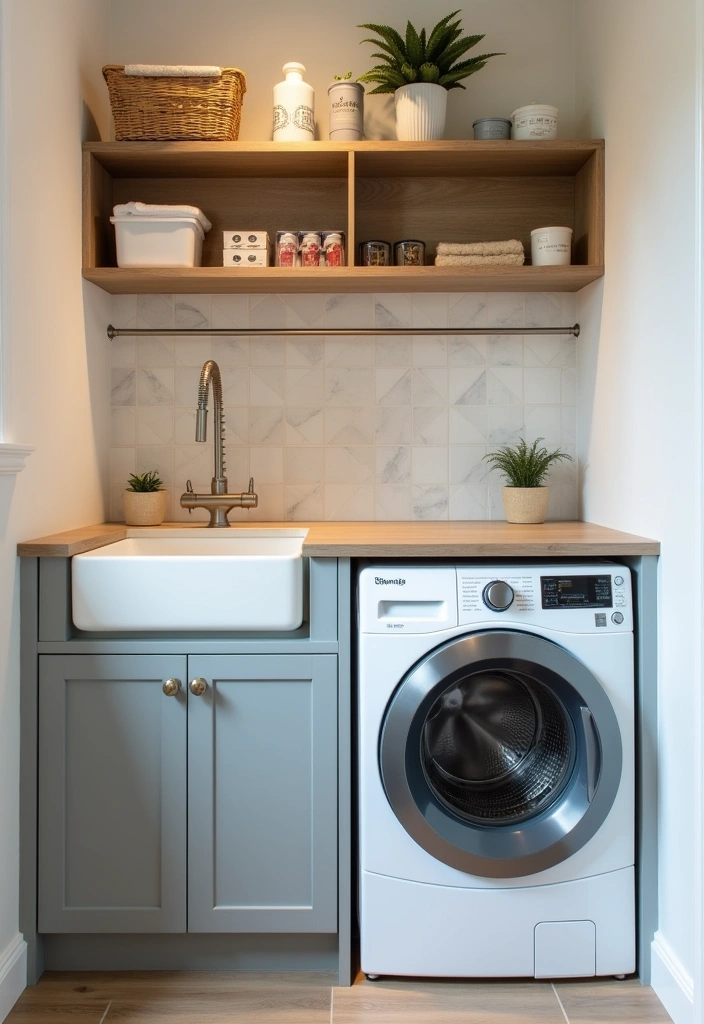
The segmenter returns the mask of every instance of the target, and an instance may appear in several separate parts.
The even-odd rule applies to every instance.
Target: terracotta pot
[[[524,524],[543,523],[546,517],[549,497],[549,487],[524,488],[504,486],[502,490],[503,499],[506,518],[509,523],[520,523]]]
[[[447,89],[432,83],[411,83],[397,89],[394,94],[396,113],[396,134],[398,140],[409,141],[418,141],[442,139],[444,134],[447,102]]]
[[[145,526],[158,526],[163,522],[166,510],[167,491],[164,489],[150,492],[138,492],[127,490],[123,492],[123,502],[126,525]]]

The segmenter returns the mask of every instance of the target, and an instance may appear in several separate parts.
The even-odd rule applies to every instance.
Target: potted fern
[[[123,504],[126,524],[137,526],[158,526],[163,522],[166,510],[167,491],[163,488],[163,484],[156,471],[149,471],[138,475],[132,473],[128,479],[128,486],[123,495]]]
[[[377,46],[381,52],[373,53],[383,62],[359,77],[359,81],[377,83],[371,94],[394,93],[397,124],[397,138],[404,141],[442,139],[444,132],[448,89],[465,88],[461,81],[483,68],[489,58],[501,54],[491,53],[460,60],[462,56],[484,38],[483,34],[464,36],[460,27],[461,19],[452,20],[460,11],[454,11],[440,20],[428,34],[424,28],[419,32],[408,21],[404,37],[389,26],[368,23],[356,26],[375,32],[379,38],[361,40]]]
[[[540,445],[544,438],[538,438],[530,446],[521,438],[516,444],[499,448],[496,452],[486,454],[484,458],[503,473],[508,481],[502,492],[506,518],[509,523],[543,523],[546,517],[549,495],[549,487],[543,484],[550,467],[561,460],[573,460],[570,455],[558,449],[551,451]]]

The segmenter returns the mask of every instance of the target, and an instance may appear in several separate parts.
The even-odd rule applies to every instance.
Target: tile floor
[[[46,973],[36,987],[26,990],[7,1019],[7,1024],[461,1024],[617,1024],[667,1024],[671,1020],[652,991],[631,978],[620,982],[613,979],[551,983],[534,981],[415,981],[383,980],[372,984],[361,976],[351,988],[334,987],[334,976],[322,973],[271,974],[253,973],[133,972],[125,973]]]

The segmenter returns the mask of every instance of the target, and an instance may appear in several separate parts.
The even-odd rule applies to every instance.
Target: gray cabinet
[[[335,655],[279,655],[200,656],[46,655],[40,658],[39,707],[39,928],[40,932],[336,932],[337,923],[337,659]],[[172,676],[183,682],[176,696],[166,697],[161,684]],[[206,681],[201,695],[186,685],[197,677]]]
[[[39,926],[40,932],[180,932],[186,929],[186,677],[185,656],[71,656],[41,656],[39,683]],[[170,676],[183,680],[182,690],[176,697],[164,697],[161,684]]]

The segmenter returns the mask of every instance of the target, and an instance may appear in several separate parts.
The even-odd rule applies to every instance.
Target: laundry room
[[[704,0],[476,0],[455,11],[410,0],[249,4],[230,0],[0,0],[0,1020],[42,1023],[62,1012],[100,1022],[175,1019],[380,1022],[393,1019],[704,1022],[704,706],[702,702],[703,194]],[[443,93],[441,127],[403,127],[402,100],[426,84]],[[175,215],[196,253],[181,264],[128,249],[168,235]],[[152,97],[163,87],[201,122],[178,135]],[[204,126],[230,73],[236,124],[220,135]],[[506,491],[539,491],[547,506],[533,520],[513,521]],[[531,452],[545,463],[528,483],[510,471]],[[155,503],[156,519],[133,520],[127,506]],[[120,120],[132,95],[138,123]]]

